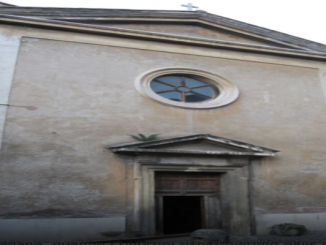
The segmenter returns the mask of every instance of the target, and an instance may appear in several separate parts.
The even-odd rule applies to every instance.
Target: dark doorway
[[[198,229],[202,228],[202,197],[198,196],[163,196],[163,230],[164,234],[171,234],[190,233]]]
[[[218,229],[220,226],[220,206],[219,202],[220,194],[220,176],[218,173],[178,172],[155,172],[155,190],[156,228],[157,234],[166,234],[189,233],[197,229],[205,228],[209,229],[211,228]]]

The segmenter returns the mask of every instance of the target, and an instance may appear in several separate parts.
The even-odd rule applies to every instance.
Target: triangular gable
[[[181,23],[171,22],[169,23],[166,21],[152,23],[148,21],[148,22],[125,21],[116,23],[114,20],[110,21],[106,20],[102,21],[86,21],[76,20],[74,21],[68,20],[68,22],[77,23],[89,24],[97,26],[106,27],[110,27],[123,29],[130,30],[135,30],[153,33],[157,33],[174,35],[179,36],[192,38],[207,39],[211,40],[231,42],[242,44],[259,45],[271,47],[292,49],[299,50],[307,50],[296,46],[274,41],[268,40],[250,35],[229,30],[217,27],[213,27],[208,25],[203,24],[189,23]]]
[[[274,156],[277,150],[267,148],[246,143],[207,134],[197,134],[199,135],[194,135],[170,138],[145,142],[135,142],[106,147],[115,153],[126,154],[132,154],[130,153],[139,154],[177,154],[200,155],[209,155],[252,156]]]
[[[72,31],[97,33],[100,34],[126,36],[137,38],[156,40],[168,42],[176,42],[199,45],[211,46],[221,48],[270,53],[278,55],[295,56],[321,59],[325,59],[326,55],[326,45],[321,44],[275,31],[234,20],[202,11],[171,11],[149,10],[126,10],[104,9],[83,9],[61,8],[0,8],[0,22],[9,22],[20,23],[24,25],[38,25],[44,27],[68,30]],[[143,26],[136,24],[141,22],[145,25],[159,25],[166,31],[157,29],[157,31],[139,30],[144,28]],[[193,31],[185,30],[181,30],[181,35],[177,29],[171,32],[171,27],[176,24],[181,25],[186,29],[193,28]],[[130,23],[137,23],[131,26]],[[125,29],[129,23],[128,29]]]

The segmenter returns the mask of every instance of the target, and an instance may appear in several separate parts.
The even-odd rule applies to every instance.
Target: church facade
[[[147,236],[188,233],[201,228],[218,228],[235,235],[267,234],[272,225],[283,223],[295,223],[304,225],[310,230],[321,230],[326,224],[326,172],[325,168],[326,114],[326,46],[296,37],[200,11],[160,11],[39,8],[0,8],[0,147],[0,229],[2,242],[13,241],[17,242],[88,241],[105,238],[99,233],[120,231],[129,233],[139,231]]]

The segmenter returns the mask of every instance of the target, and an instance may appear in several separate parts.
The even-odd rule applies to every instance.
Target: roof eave
[[[299,46],[326,53],[326,45],[308,40],[272,30],[239,21],[205,12],[206,11],[178,11],[156,10],[137,10],[115,9],[98,9],[76,8],[46,8],[24,7],[12,8],[2,11],[4,13],[25,16],[35,16],[49,18],[83,17],[115,17],[132,18],[136,17],[141,18],[164,18],[193,19],[201,20],[212,23],[239,30],[244,30],[249,33],[258,35],[262,37],[271,38],[282,42]]]
[[[77,32],[83,32],[104,35],[109,35],[120,36],[139,39],[145,39],[149,40],[170,42],[190,45],[203,46],[217,48],[250,52],[256,52],[261,53],[296,57],[313,59],[326,60],[326,53],[304,51],[270,47],[261,45],[254,45],[223,41],[219,41],[215,40],[198,38],[192,38],[175,35],[165,34],[150,32],[108,27],[100,27],[92,25],[68,22],[58,21],[36,18],[5,15],[0,15],[0,23],[19,24],[29,25],[39,27],[46,27],[50,29],[56,29],[67,30]]]

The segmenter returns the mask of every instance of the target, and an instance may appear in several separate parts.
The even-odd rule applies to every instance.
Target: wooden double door
[[[197,229],[206,228],[220,228],[220,178],[219,174],[212,173],[176,172],[155,172],[155,197],[156,219],[156,230],[164,233],[165,234],[173,234],[190,233]]]

